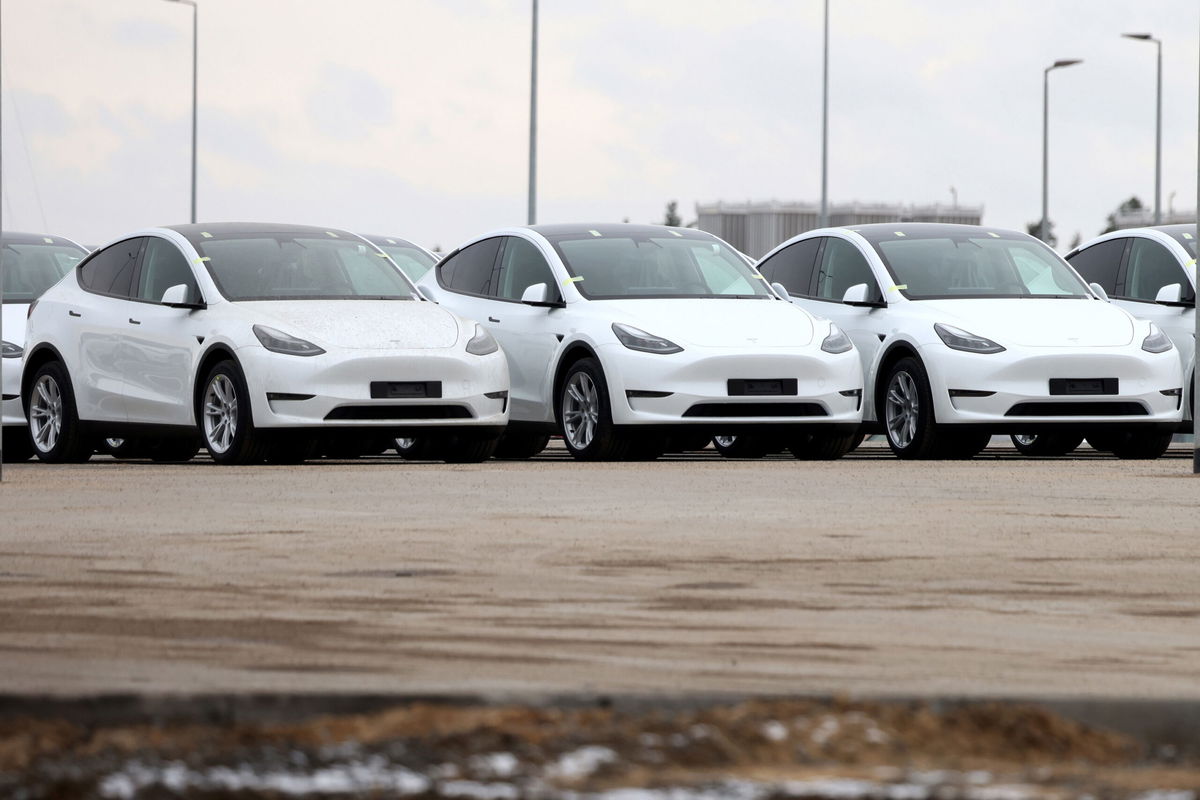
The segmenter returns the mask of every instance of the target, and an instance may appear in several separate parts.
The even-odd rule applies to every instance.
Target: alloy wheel
[[[232,446],[237,430],[238,401],[235,387],[230,379],[224,374],[217,374],[210,383],[205,394],[203,406],[203,420],[206,442],[216,453],[225,453]]]
[[[916,382],[908,372],[897,372],[893,377],[887,391],[886,400],[886,425],[890,440],[899,448],[907,448],[915,439],[919,415],[919,406]]]
[[[1036,434],[1015,434],[1011,437],[1016,444],[1027,447],[1033,445],[1037,438]]]
[[[736,440],[736,435],[722,436],[718,435],[713,437],[713,440],[719,447],[728,448],[733,446]]]
[[[51,375],[42,375],[36,383],[31,397],[30,418],[32,437],[39,451],[45,453],[53,450],[61,434],[63,419],[63,404],[60,388]]]
[[[599,398],[596,386],[591,377],[584,372],[580,371],[573,374],[567,384],[564,396],[562,409],[564,432],[571,445],[578,450],[586,449],[591,443],[594,437],[599,419]]]

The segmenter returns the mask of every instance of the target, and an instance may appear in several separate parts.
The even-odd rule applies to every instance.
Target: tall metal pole
[[[1162,149],[1162,45],[1160,40],[1154,40],[1157,46],[1156,130],[1156,140],[1155,163],[1156,167],[1155,184],[1155,202],[1154,221],[1155,225],[1162,225],[1161,200],[1161,187],[1162,163],[1161,159]]]
[[[1043,103],[1043,148],[1042,171],[1042,210],[1038,238],[1047,243],[1049,233],[1048,212],[1048,75],[1052,70],[1082,63],[1081,59],[1062,59],[1056,61],[1044,70]]]
[[[0,332],[3,327],[3,266],[0,262]],[[3,444],[2,425],[0,425],[0,482],[3,482]],[[0,136],[0,195],[2,195],[3,187],[2,142],[2,136]],[[2,121],[2,95],[0,95],[0,132],[3,128]],[[0,231],[3,231],[2,208],[4,203],[0,202]],[[2,42],[2,26],[0,26],[0,42]],[[2,250],[0,250],[0,259],[2,259]],[[0,44],[0,51],[2,51],[2,44]],[[2,85],[2,78],[0,78],[0,85]],[[2,410],[0,410],[0,416],[2,416]],[[4,401],[0,400],[0,405]]]
[[[198,7],[195,0],[167,0],[171,2],[176,2],[192,6],[193,13],[193,51],[192,94],[192,131],[191,154],[191,191],[190,220],[193,225],[197,220],[197,128],[198,102]]]
[[[827,187],[828,149],[828,121],[829,51],[829,0],[824,0],[823,74],[822,110],[821,181],[821,195],[819,223],[820,227],[828,227],[829,221]]]
[[[1197,232],[1200,235],[1200,114],[1198,114],[1197,141],[1197,194],[1196,198]],[[1194,415],[1194,427],[1193,474],[1200,474],[1200,423]],[[1193,380],[1193,409],[1196,395],[1200,392],[1200,371],[1195,370],[1193,358],[1193,367],[1195,374]],[[1200,342],[1200,309],[1196,314],[1196,337]],[[1193,263],[1193,269],[1200,272],[1200,260]],[[1200,89],[1200,80],[1198,80],[1198,89]]]
[[[527,224],[532,225],[536,224],[536,149],[537,127],[537,78],[538,56],[538,0],[532,0],[532,33],[531,56],[530,113],[528,199]]]

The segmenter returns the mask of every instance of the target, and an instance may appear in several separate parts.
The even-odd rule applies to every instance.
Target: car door
[[[139,256],[146,239],[138,237],[118,242],[95,253],[81,264],[76,275],[82,290],[76,302],[67,301],[64,313],[69,317],[72,341],[63,343],[64,354],[72,380],[78,412],[81,419],[93,421],[127,421],[124,392],[124,369],[128,353],[124,340],[130,308],[134,305],[130,297]]]
[[[550,264],[537,245],[521,237],[506,236],[502,247],[497,283],[497,301],[489,314],[487,326],[500,344],[508,360],[510,376],[511,418],[521,421],[541,422],[553,420],[553,409],[550,370],[561,339],[565,332],[565,309],[522,304],[521,298],[527,287],[546,283],[556,301],[561,301],[561,294]]]
[[[437,265],[435,274],[438,290],[435,296],[438,302],[460,316],[479,322],[491,331],[491,324],[486,321],[497,305],[494,295],[495,277],[499,252],[502,241],[501,237],[494,237],[469,245],[452,254]]]
[[[1121,267],[1130,239],[1123,237],[1103,241],[1076,252],[1067,255],[1067,260],[1088,284],[1095,283],[1101,287],[1111,300],[1119,294],[1117,282]]]
[[[167,289],[177,285],[187,286],[185,302],[203,302],[196,278],[184,254],[175,244],[164,238],[148,237],[143,251],[134,294],[124,331],[126,356],[122,361],[126,412],[130,422],[183,426],[195,424],[192,401],[193,367],[198,360],[204,334],[201,310],[171,307],[162,304],[163,294]]]
[[[1171,251],[1161,243],[1145,237],[1131,237],[1115,302],[1134,316],[1152,321],[1169,336],[1178,347],[1186,375],[1190,369],[1194,352],[1194,315],[1195,291],[1183,266]],[[1173,284],[1180,284],[1183,300],[1192,302],[1192,307],[1166,306],[1155,302],[1158,292],[1164,287]]]

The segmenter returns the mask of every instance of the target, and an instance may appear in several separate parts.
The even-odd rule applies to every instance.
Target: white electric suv
[[[3,282],[3,310],[0,340],[0,423],[3,429],[3,452],[5,460],[12,462],[28,460],[34,453],[20,399],[20,360],[24,352],[26,319],[29,305],[64,276],[87,255],[87,249],[64,237],[39,234],[4,232],[0,237],[0,278]]]
[[[1181,417],[1182,370],[1172,342],[1155,324],[1140,320],[1095,296],[1075,271],[1046,245],[1025,234],[985,227],[915,223],[887,223],[809,231],[782,244],[759,261],[759,269],[798,305],[831,319],[853,339],[861,354],[865,378],[864,427],[885,433],[893,451],[902,458],[970,457],[982,450],[993,433],[1113,435],[1115,455],[1126,458],[1155,458],[1164,452]]]
[[[331,229],[271,224],[224,223],[174,226],[140,231],[97,250],[35,304],[30,312],[21,386],[36,454],[46,461],[86,461],[99,438],[150,439],[160,460],[190,459],[201,441],[218,463],[293,462],[308,457],[323,438],[395,436],[413,429],[441,442],[440,457],[448,461],[477,461],[489,457],[507,421],[508,379],[506,360],[487,330],[423,299],[380,250],[353,233]]]
[[[851,446],[860,427],[862,376],[853,344],[837,327],[780,301],[763,278],[726,243],[707,233],[689,229],[623,224],[566,224],[504,229],[479,237],[447,255],[418,283],[424,293],[457,313],[476,318],[495,336],[508,356],[512,381],[511,422],[497,456],[525,458],[541,450],[551,432],[560,432],[572,456],[585,460],[656,457],[673,437],[702,440],[715,433],[770,432],[801,457],[838,458]]]

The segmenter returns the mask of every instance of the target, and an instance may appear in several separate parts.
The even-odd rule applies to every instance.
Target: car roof
[[[336,233],[340,236],[344,235],[348,238],[357,238],[354,233],[338,228],[277,223],[221,222],[219,223],[208,223],[186,224],[163,226],[165,229],[177,232],[190,239],[197,237],[206,232],[215,235],[233,235],[263,233],[278,233],[301,234],[307,233],[323,235],[327,232]]]
[[[857,225],[834,226],[834,230],[839,229],[852,231],[867,236],[896,232],[915,233],[930,237],[962,235],[966,231],[974,230],[979,231],[991,231],[1011,233],[1020,233],[1020,232],[998,227],[947,223],[913,222],[895,222],[891,223],[872,223]]]
[[[675,235],[687,238],[714,238],[710,233],[690,228],[624,223],[560,223],[542,225],[526,226],[531,230],[547,238],[592,234],[617,237],[662,235],[669,231]]]
[[[19,232],[5,231],[0,234],[0,239],[5,244],[55,244],[86,249],[74,241],[64,237],[47,234],[39,234]],[[46,239],[53,240],[47,243]]]
[[[1179,223],[1166,225],[1152,226],[1149,229],[1171,234],[1187,232],[1191,233],[1196,231],[1197,227],[1195,223]]]

